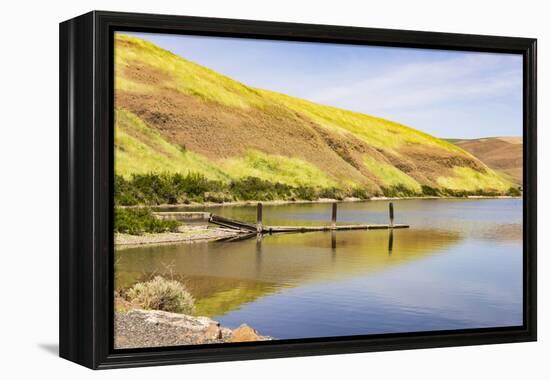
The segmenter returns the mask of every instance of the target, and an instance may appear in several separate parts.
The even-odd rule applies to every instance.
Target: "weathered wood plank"
[[[216,215],[212,214],[209,221],[214,224],[221,225],[230,228],[246,230],[257,232],[257,228],[255,225],[240,221],[223,217]]]

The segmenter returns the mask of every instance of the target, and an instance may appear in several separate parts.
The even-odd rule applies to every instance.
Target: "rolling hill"
[[[453,139],[451,142],[474,155],[495,171],[502,173],[515,183],[521,185],[523,181],[523,141],[521,137],[489,137],[491,138],[469,139]]]
[[[209,179],[228,183],[235,179],[251,177],[292,186],[312,186],[318,188],[360,188],[372,195],[391,194],[391,189],[398,189],[411,194],[432,194],[435,189],[474,193],[492,192],[505,193],[514,184],[460,147],[403,125],[376,117],[318,104],[267,90],[253,88],[183,58],[139,38],[117,34],[115,38],[115,172],[128,179],[132,174],[155,173],[201,173]]]

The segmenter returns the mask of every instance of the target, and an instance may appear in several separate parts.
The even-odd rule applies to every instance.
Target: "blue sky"
[[[261,40],[138,33],[124,33],[140,37],[187,59],[210,68],[250,86],[267,89],[325,104],[390,119],[442,138],[472,138],[492,136],[522,136],[522,55],[443,51],[439,50],[378,47]]]

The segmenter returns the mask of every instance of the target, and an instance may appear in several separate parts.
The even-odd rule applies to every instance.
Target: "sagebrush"
[[[194,305],[195,301],[193,297],[182,283],[174,280],[168,280],[161,276],[155,276],[152,280],[145,282],[141,282],[136,284],[126,292],[126,298],[134,305],[149,310],[159,310],[178,313],[191,314],[194,312]]]

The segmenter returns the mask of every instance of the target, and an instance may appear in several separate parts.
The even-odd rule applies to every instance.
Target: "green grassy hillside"
[[[277,183],[294,188],[341,189],[344,194],[389,195],[484,193],[506,193],[512,184],[469,153],[455,145],[406,126],[376,117],[317,104],[285,95],[247,86],[138,38],[117,34],[115,41],[115,166],[117,174],[129,180],[135,174],[158,173],[200,173],[209,180],[226,185],[251,177],[273,184]]]

